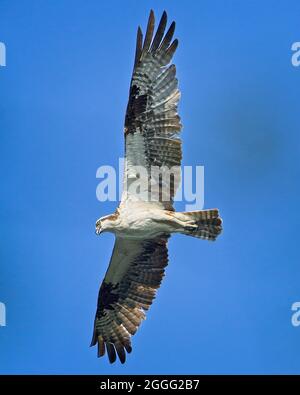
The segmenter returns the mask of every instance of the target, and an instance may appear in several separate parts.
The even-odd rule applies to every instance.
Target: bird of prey
[[[118,356],[122,364],[126,361],[126,354],[132,351],[131,338],[136,332],[152,302],[161,283],[168,261],[168,240],[172,233],[180,233],[208,240],[215,240],[222,230],[222,222],[217,209],[188,212],[174,212],[173,200],[178,184],[178,174],[170,174],[169,185],[164,176],[169,169],[179,167],[181,163],[181,141],[179,135],[181,128],[180,118],[177,112],[177,106],[180,96],[175,65],[170,63],[178,45],[177,38],[172,41],[176,22],[172,22],[166,33],[167,15],[164,11],[154,35],[155,17],[151,9],[144,41],[140,27],[138,27],[135,58],[124,125],[125,155],[124,188],[119,206],[115,213],[100,218],[96,223],[96,234],[111,232],[115,234],[115,242],[109,266],[100,288],[91,346],[98,345],[98,357],[102,357],[107,352],[110,363],[115,362]],[[151,167],[163,169],[161,174],[150,171]],[[136,193],[133,187],[137,181],[141,184]],[[153,188],[155,198],[148,196]],[[167,183],[169,187],[169,194],[164,190]],[[146,169],[146,173],[141,170]]]

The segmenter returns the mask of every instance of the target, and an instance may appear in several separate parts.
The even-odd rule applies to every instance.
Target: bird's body
[[[161,283],[168,261],[168,253],[167,242],[172,233],[180,233],[207,240],[214,240],[221,232],[221,220],[217,209],[188,212],[175,212],[173,205],[173,199],[180,180],[181,142],[179,135],[181,128],[180,118],[177,112],[177,105],[180,97],[175,65],[169,65],[178,44],[178,40],[171,41],[176,27],[173,21],[165,35],[167,16],[164,12],[154,37],[154,15],[151,10],[144,41],[141,29],[138,28],[136,53],[125,120],[125,154],[124,189],[120,204],[115,213],[101,218],[96,223],[96,233],[113,232],[116,238],[113,252],[109,266],[99,292],[93,337],[91,345],[98,345],[98,356],[102,356],[107,352],[110,362],[115,362],[117,354],[122,363],[126,362],[126,352],[131,353],[131,337],[137,330],[151,304]]]
[[[185,213],[166,210],[162,210],[150,204],[142,202],[130,202],[119,207],[114,214],[101,218],[101,232],[109,232],[113,233],[118,237],[129,239],[139,239],[152,238],[160,234],[164,233],[168,234],[173,233],[184,233],[188,232],[192,233],[193,227],[197,230],[197,219],[191,216],[189,212]],[[214,210],[204,210],[195,213],[208,213]]]
[[[169,213],[168,211],[165,212],[157,208],[148,205],[141,202],[130,203],[119,208],[116,213],[109,217],[109,221],[104,221],[103,224],[102,231],[109,231],[115,233],[116,236],[137,239],[143,239],[146,237],[151,237],[163,232],[167,232],[170,228],[166,221],[170,220]]]

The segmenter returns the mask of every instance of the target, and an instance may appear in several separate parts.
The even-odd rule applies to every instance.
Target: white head
[[[98,235],[103,232],[106,231],[111,231],[115,226],[115,222],[118,217],[118,215],[116,214],[112,214],[110,215],[109,215],[102,217],[96,221],[95,230],[96,234]]]
[[[97,220],[95,226],[95,233],[98,235],[103,232],[103,227],[102,222],[103,222],[102,218],[101,218]]]

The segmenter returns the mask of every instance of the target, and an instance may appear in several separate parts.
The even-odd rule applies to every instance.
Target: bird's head
[[[103,219],[101,218],[97,220],[95,226],[95,233],[98,235],[103,232]]]
[[[114,216],[112,215],[108,215],[98,219],[96,222],[95,229],[96,234],[98,235],[103,232],[106,231],[110,231],[111,227],[112,229],[113,223],[112,219]]]
[[[118,214],[116,213],[99,218],[96,222],[95,229],[96,234],[98,235],[103,232],[106,231],[112,231],[112,229],[114,229],[116,222],[118,218]]]

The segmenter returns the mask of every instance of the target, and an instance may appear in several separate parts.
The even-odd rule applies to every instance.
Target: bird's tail
[[[180,218],[184,220],[184,225],[180,232],[186,235],[208,240],[215,240],[222,230],[222,219],[220,218],[218,209],[212,209],[208,210],[204,210],[178,213],[180,216]]]

